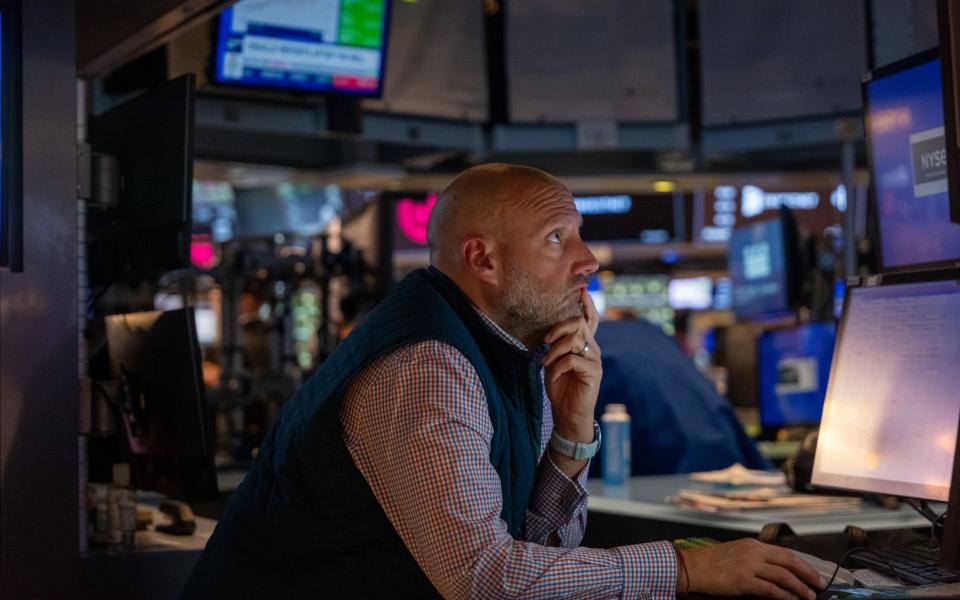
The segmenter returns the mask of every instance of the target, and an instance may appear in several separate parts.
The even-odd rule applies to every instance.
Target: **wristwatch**
[[[554,428],[549,443],[550,447],[562,455],[577,460],[584,460],[589,459],[596,455],[601,443],[601,431],[598,423],[594,420],[594,440],[590,443],[580,443],[571,441],[563,437]]]

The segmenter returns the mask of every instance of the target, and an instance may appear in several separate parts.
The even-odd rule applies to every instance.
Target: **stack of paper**
[[[768,510],[773,509],[799,509],[833,511],[839,509],[846,509],[859,506],[862,502],[860,498],[802,494],[798,494],[769,487],[763,487],[746,490],[709,492],[694,490],[681,490],[677,496],[666,498],[670,503],[707,512]]]
[[[782,472],[776,471],[753,470],[745,468],[741,463],[736,463],[725,469],[715,471],[692,473],[690,478],[695,481],[725,484],[734,486],[741,485],[786,485],[786,477]]]

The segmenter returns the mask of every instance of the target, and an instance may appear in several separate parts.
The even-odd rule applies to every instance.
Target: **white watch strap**
[[[595,420],[594,425],[594,440],[590,443],[586,443],[574,442],[563,437],[554,428],[549,443],[550,447],[562,455],[577,460],[585,460],[591,458],[596,455],[601,443],[601,433],[599,425]]]

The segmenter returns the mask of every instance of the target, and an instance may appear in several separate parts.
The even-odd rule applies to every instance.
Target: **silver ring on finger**
[[[590,348],[589,342],[585,341],[583,349],[579,352],[577,354],[582,357],[583,357],[589,352]]]

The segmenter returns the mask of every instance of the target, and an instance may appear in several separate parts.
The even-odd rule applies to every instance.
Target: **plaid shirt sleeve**
[[[585,525],[585,497],[582,481],[568,480],[545,455],[541,458],[523,540],[512,539],[499,515],[503,506],[499,478],[489,459],[492,427],[482,386],[474,368],[460,352],[440,342],[430,341],[407,346],[373,362],[354,380],[347,393],[341,415],[345,441],[353,459],[400,536],[431,582],[445,598],[626,598],[667,599],[675,596],[676,565],[673,551],[668,541],[601,550],[577,547]],[[548,410],[544,416],[544,435],[549,436]],[[547,546],[552,539],[563,547]]]
[[[586,527],[587,501],[588,494],[584,485],[589,464],[584,467],[576,480],[570,479],[554,464],[546,450],[553,427],[551,406],[544,389],[543,394],[543,425],[541,433],[541,456],[534,488],[524,523],[523,540],[547,545],[573,548],[579,545]]]

